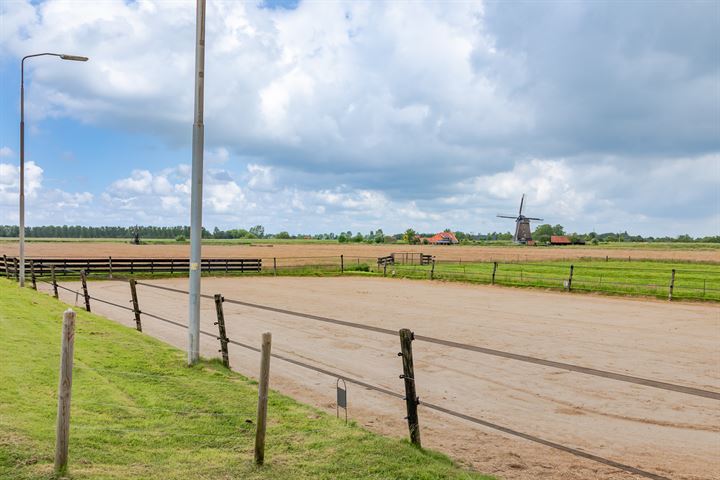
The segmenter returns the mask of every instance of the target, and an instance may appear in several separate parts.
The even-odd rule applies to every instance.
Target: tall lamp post
[[[86,57],[63,54],[49,53],[41,53],[26,56],[22,58],[21,65],[21,103],[20,136],[20,170],[19,217],[19,254],[20,258],[19,263],[19,280],[21,288],[25,283],[25,254],[24,250],[25,236],[25,225],[24,168],[24,66],[25,60],[33,57],[46,56],[54,56],[64,60],[85,62],[89,59]]]
[[[206,0],[197,0],[196,17],[195,78],[194,103],[194,119],[192,141],[191,209],[191,251],[189,267],[189,310],[188,333],[188,365],[195,365],[199,360],[200,308],[201,271],[202,211],[204,129],[205,27]]]

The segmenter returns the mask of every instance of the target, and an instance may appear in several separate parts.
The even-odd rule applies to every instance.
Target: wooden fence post
[[[223,306],[224,298],[219,294],[214,295],[217,317],[217,321],[214,325],[218,325],[219,337],[221,348],[220,352],[222,353],[223,364],[226,368],[230,368],[228,349],[228,339],[226,333],[224,317]]]
[[[567,291],[571,291],[572,287],[573,274],[574,270],[574,265],[571,264],[570,266],[569,277],[567,283]]]
[[[255,444],[255,463],[262,466],[264,462],[265,438],[267,417],[267,409],[269,378],[271,343],[271,333],[263,333],[262,337],[261,360],[258,393],[257,426]]]
[[[82,269],[81,274],[81,281],[84,298],[86,311],[90,312],[91,311],[90,304],[90,297],[88,292],[86,276],[86,271]]]
[[[109,255],[108,260],[109,274],[109,278],[113,279],[113,270],[112,257],[110,256]]]
[[[408,329],[399,330],[401,351],[398,355],[402,357],[403,369],[403,373],[399,378],[404,379],[405,389],[405,398],[407,410],[407,418],[411,442],[416,446],[421,447],[420,432],[417,407],[420,403],[416,393],[413,358],[412,353],[412,342],[414,339],[414,334]]]
[[[433,280],[434,278],[435,263],[435,259],[433,257],[432,261],[430,275],[430,279]]]
[[[672,300],[674,287],[676,270],[672,268],[671,277],[669,288],[669,291],[668,300]]]
[[[342,253],[340,256],[340,260],[341,274],[345,273],[344,272],[344,256]]]
[[[32,288],[37,291],[36,277],[35,275],[34,262],[33,260],[30,260],[30,270],[31,276]]]
[[[277,266],[276,257],[273,257],[273,275],[276,276],[277,276]]]
[[[53,289],[53,294],[54,298],[58,299],[59,298],[58,291],[58,287],[56,277],[55,265],[51,265],[51,277]]]
[[[384,261],[383,264],[383,276],[385,277],[387,274],[387,261]]]
[[[133,309],[136,325],[137,331],[142,332],[141,316],[141,312],[139,308],[139,303],[136,288],[136,280],[132,278],[129,281],[131,292],[131,300],[133,305]]]
[[[494,286],[495,282],[496,273],[498,266],[498,262],[494,262],[493,267],[492,275],[491,280],[491,284],[493,284]]]
[[[69,308],[63,315],[60,374],[58,392],[58,401],[56,431],[56,445],[54,467],[56,474],[64,475],[67,471],[70,425],[70,411],[72,379],[75,327],[75,312]]]
[[[8,264],[7,257],[8,256],[4,254],[3,257],[3,263],[4,267],[6,276],[6,278],[10,278],[10,270]]]
[[[17,257],[14,259],[14,263],[15,269],[14,267],[15,280],[18,281],[19,281],[19,261]]]

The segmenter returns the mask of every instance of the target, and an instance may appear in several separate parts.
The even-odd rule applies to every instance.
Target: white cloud
[[[254,164],[247,164],[248,178],[248,187],[254,190],[267,191],[275,189],[275,178],[271,167]]]
[[[692,224],[698,233],[714,233],[710,218],[720,210],[717,114],[720,104],[715,46],[716,16],[708,15],[703,2],[688,5],[681,17],[665,6],[634,4],[620,11],[589,2],[567,10],[566,4],[509,6],[502,2],[444,2],[302,1],[296,10],[259,9],[254,2],[208,1],[205,122],[206,167],[205,202],[210,223],[277,224],[276,229],[300,230],[378,227],[391,231],[412,222],[415,228],[432,230],[449,226],[473,231],[508,229],[494,214],[515,209],[521,193],[528,193],[528,212],[574,228],[665,233]],[[194,3],[157,0],[89,2],[82,8],[63,0],[31,2],[1,2],[0,57],[15,60],[28,51],[54,48],[91,57],[89,63],[38,61],[27,64],[33,95],[28,98],[29,131],[36,131],[42,117],[70,117],[87,123],[161,139],[169,149],[185,148],[181,158],[188,160],[193,107]],[[148,165],[99,189],[91,200],[69,199],[67,204],[94,205],[100,223],[186,223],[191,169],[185,164],[162,170]],[[0,177],[0,203],[16,202],[11,181]],[[668,25],[661,40],[635,27],[646,22]],[[15,155],[8,147],[0,148],[0,157]]]

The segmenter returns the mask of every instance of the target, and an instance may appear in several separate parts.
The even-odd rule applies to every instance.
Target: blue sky
[[[477,233],[512,228],[495,213],[516,211],[521,193],[527,193],[528,212],[574,231],[625,231],[657,235],[716,235],[720,233],[720,10],[718,2],[359,2],[225,2],[208,0],[206,113],[205,226],[235,229],[261,223],[267,230],[296,232],[438,230],[448,227]],[[194,2],[122,1],[89,2],[80,10],[76,2],[7,0],[0,4],[0,223],[16,223],[19,101],[19,60],[24,55],[48,50],[90,56],[88,63],[65,62],[53,57],[31,59],[26,78],[26,147],[29,224],[189,224],[188,168],[190,161],[194,44]]]

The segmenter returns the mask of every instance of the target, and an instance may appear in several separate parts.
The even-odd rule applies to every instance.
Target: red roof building
[[[454,244],[458,244],[459,242],[456,237],[452,232],[441,232],[427,239],[429,244],[445,245]]]
[[[557,236],[553,235],[550,239],[550,244],[553,245],[571,245],[572,243],[568,236]]]

